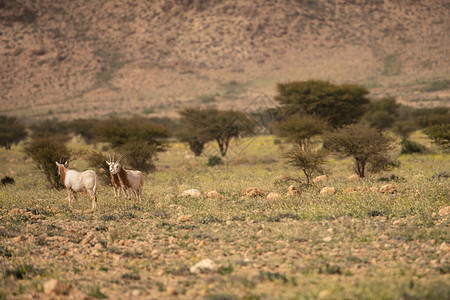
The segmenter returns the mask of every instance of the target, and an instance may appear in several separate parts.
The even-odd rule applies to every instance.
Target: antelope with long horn
[[[114,197],[116,198],[120,198],[121,196],[122,190],[123,190],[121,182],[118,174],[114,174],[111,172],[110,171],[111,182],[114,192]],[[111,152],[109,155],[109,162],[106,163],[110,166],[112,165],[114,161],[115,154],[114,152],[112,158],[111,156]],[[125,197],[128,197],[126,190],[124,190]]]
[[[136,197],[136,200],[140,202],[141,201],[144,182],[144,178],[142,172],[138,170],[127,170],[122,167],[121,163],[122,159],[128,155],[124,153],[118,160],[114,162],[114,158],[109,162],[105,162],[109,165],[109,169],[112,176],[117,175],[121,186],[127,199],[131,199],[131,193],[127,193],[127,190],[130,189]]]
[[[68,169],[68,161],[65,161],[65,156],[60,158],[60,162],[55,162],[58,168],[58,174],[68,193],[68,200],[71,205],[72,201],[72,193],[75,200],[77,201],[77,192],[87,192],[90,196],[92,200],[92,210],[95,211],[97,207],[97,195],[96,195],[98,184],[98,177],[96,173],[91,170],[87,170],[83,172],[80,172],[73,170]]]

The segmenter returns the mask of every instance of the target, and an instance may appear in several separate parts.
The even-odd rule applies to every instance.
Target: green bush
[[[281,154],[286,161],[286,163],[290,165],[298,168],[302,170],[306,177],[307,183],[308,185],[313,174],[322,172],[322,167],[326,160],[325,160],[328,153],[327,151],[323,149],[316,151],[311,150],[307,148],[305,149],[297,145],[295,145],[289,150]]]
[[[310,115],[293,115],[287,119],[282,121],[275,124],[275,131],[278,136],[286,138],[288,141],[293,142],[297,144],[302,147],[307,147],[312,137],[319,135],[325,131],[327,127],[326,122],[320,119]]]
[[[95,151],[91,151],[87,157],[88,165],[96,170],[96,173],[101,175],[99,177],[103,184],[106,185],[110,185],[111,183],[109,169],[109,167],[106,161],[109,161],[109,157],[105,156],[103,153]]]
[[[221,157],[217,156],[213,155],[215,156],[210,156],[208,159],[207,166],[214,166],[223,164],[223,161]]]
[[[376,129],[364,124],[352,124],[343,127],[332,132],[328,133],[324,136],[325,142],[325,146],[330,149],[344,154],[353,157],[354,163],[354,170],[361,178],[365,176],[366,171],[375,173],[384,169],[388,168],[394,164],[387,152],[393,148],[393,139],[384,135]]]
[[[60,140],[47,137],[43,137],[39,138],[33,138],[24,148],[25,153],[32,158],[37,165],[37,167],[43,171],[48,181],[52,187],[60,189],[64,187],[61,182],[55,162],[57,161],[59,162],[62,156],[65,156],[68,160],[71,154],[69,150],[65,144]]]
[[[9,150],[13,144],[16,144],[27,137],[27,133],[24,126],[14,117],[10,117],[2,115],[0,115],[0,147],[4,147],[5,149]]]
[[[450,124],[440,124],[442,125],[437,125],[431,126],[425,129],[424,128],[424,132],[431,140],[432,138],[433,142],[439,145],[443,148],[448,150],[449,148],[450,150]]]
[[[400,144],[401,145],[401,149],[400,153],[402,154],[406,154],[421,153],[425,152],[426,150],[425,146],[422,145],[413,141],[407,139],[403,139]]]

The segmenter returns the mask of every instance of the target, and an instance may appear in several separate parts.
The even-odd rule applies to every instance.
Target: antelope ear
[[[109,167],[112,163],[111,163],[107,161],[105,161],[107,165],[108,164]]]
[[[60,164],[59,163],[55,161],[56,164],[59,168]]]
[[[64,164],[65,167],[68,167],[68,163],[67,160]]]

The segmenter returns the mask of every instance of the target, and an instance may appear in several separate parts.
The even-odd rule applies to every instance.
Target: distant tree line
[[[416,109],[398,104],[394,98],[368,99],[369,90],[360,85],[343,84],[337,85],[326,81],[310,80],[308,81],[296,81],[278,84],[275,99],[279,106],[260,112],[250,114],[235,110],[221,110],[211,107],[206,108],[194,107],[179,109],[177,119],[140,117],[124,118],[112,117],[105,119],[79,119],[68,121],[46,120],[33,124],[27,128],[15,117],[0,115],[0,146],[8,149],[31,135],[25,147],[25,151],[34,158],[43,157],[38,150],[47,147],[55,150],[51,159],[70,154],[65,146],[73,135],[80,135],[87,144],[106,143],[110,152],[129,153],[128,162],[132,167],[145,171],[154,170],[154,161],[159,153],[166,150],[168,146],[168,138],[175,138],[187,144],[195,156],[201,156],[209,143],[216,143],[221,157],[226,156],[232,141],[246,136],[258,134],[258,125],[263,124],[268,127],[268,131],[297,146],[282,154],[287,162],[303,170],[308,180],[315,173],[319,173],[328,153],[337,151],[354,158],[355,172],[363,178],[367,171],[382,170],[393,163],[386,155],[393,141],[385,133],[388,129],[401,137],[402,153],[422,152],[424,147],[408,139],[415,130],[422,130],[435,143],[448,150],[450,146],[450,115],[448,107]],[[106,167],[102,163],[106,158],[105,149],[91,156],[92,164],[98,167]]]

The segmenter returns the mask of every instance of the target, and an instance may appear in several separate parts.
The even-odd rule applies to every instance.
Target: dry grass
[[[301,195],[271,200],[264,198],[270,191],[285,194],[289,183],[273,180],[282,175],[301,177],[300,172],[285,166],[279,161],[279,145],[274,145],[272,137],[258,137],[244,149],[234,144],[234,150],[240,154],[230,158],[224,166],[206,167],[207,157],[191,158],[185,146],[175,142],[157,163],[159,171],[146,176],[143,203],[126,206],[124,200],[114,200],[111,187],[101,186],[99,192],[99,210],[92,215],[88,197],[80,196],[79,202],[70,207],[65,199],[65,192],[48,189],[38,170],[24,162],[20,147],[14,147],[10,152],[0,151],[1,171],[16,179],[16,185],[0,186],[0,242],[1,296],[10,299],[32,297],[45,298],[44,283],[56,277],[65,288],[64,293],[69,297],[80,298],[88,295],[98,299],[105,297],[114,299],[134,297],[150,298],[259,299],[399,299],[403,298],[448,299],[450,290],[445,283],[449,281],[449,217],[436,215],[440,208],[450,205],[448,179],[431,179],[433,175],[450,168],[449,154],[436,152],[425,155],[411,155],[400,157],[401,167],[390,173],[382,174],[360,181],[347,181],[351,164],[349,160],[331,159],[327,167],[331,179],[327,182],[301,188]],[[379,187],[387,183],[377,179],[394,174],[399,178],[390,182],[397,190],[393,195],[374,192],[341,193],[348,187]],[[202,191],[217,190],[223,197],[219,199],[180,197],[181,192],[194,187]],[[189,271],[190,267],[204,258],[211,258],[218,267],[217,271],[195,274]],[[257,186],[265,192],[263,197],[243,198],[240,190]],[[336,195],[322,196],[318,192],[324,185],[336,187]],[[81,160],[74,162],[74,168],[84,168],[85,162]]]

